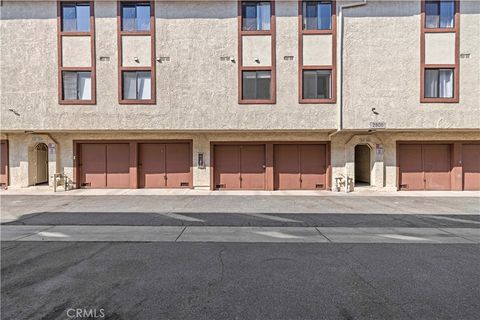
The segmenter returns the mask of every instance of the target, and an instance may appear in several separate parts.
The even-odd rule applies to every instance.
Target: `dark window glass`
[[[62,31],[67,32],[90,32],[90,5],[87,3],[62,3]]]
[[[150,4],[146,3],[122,3],[122,31],[150,31]]]
[[[454,74],[453,69],[425,69],[424,94],[426,98],[453,98],[454,90]]]
[[[453,28],[454,26],[455,5],[454,1],[448,0],[443,1],[426,1],[425,6],[425,28]]]
[[[266,30],[270,30],[271,10],[270,6],[270,2],[242,2],[242,30],[249,31]]]
[[[331,29],[331,21],[332,7],[332,3],[328,1],[327,2],[323,1],[307,1],[303,3],[303,30],[327,30]]]
[[[242,98],[245,100],[267,100],[271,99],[271,71],[243,71],[242,76],[243,81],[242,88]]]
[[[150,71],[127,71],[123,73],[123,99],[128,100],[151,100],[151,75]]]
[[[303,86],[302,90],[304,99],[331,99],[331,70],[304,70],[303,73]]]
[[[91,97],[92,91],[91,72],[87,72],[65,71],[62,78],[63,84],[63,100],[92,100],[92,95]]]

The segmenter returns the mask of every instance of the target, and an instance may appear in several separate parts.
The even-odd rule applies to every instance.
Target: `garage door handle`
[[[262,168],[265,169],[266,169],[266,165],[262,165]]]

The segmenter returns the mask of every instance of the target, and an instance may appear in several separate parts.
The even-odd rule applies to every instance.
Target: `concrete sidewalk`
[[[371,228],[321,227],[216,227],[190,226],[186,227],[172,226],[42,226],[3,225],[1,229],[1,241],[8,241],[91,242],[224,242],[247,243],[359,243],[444,244],[480,244],[480,229],[468,228]]]
[[[393,197],[475,197],[480,198],[480,191],[397,191],[362,187],[353,192],[334,192],[322,190],[318,191],[314,190],[262,191],[253,191],[245,190],[239,191],[227,190],[215,191],[200,189],[77,189],[66,191],[53,192],[52,188],[41,186],[39,187],[17,188],[11,188],[0,191],[0,195],[36,195],[77,196],[139,196],[143,195],[160,196],[307,196],[330,197]]]

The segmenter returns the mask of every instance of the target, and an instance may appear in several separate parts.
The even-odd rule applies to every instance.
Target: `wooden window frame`
[[[275,4],[275,0],[267,1],[241,1],[237,1],[238,9],[237,15],[238,23],[238,104],[276,104],[276,25]],[[271,66],[243,66],[243,51],[242,44],[243,36],[264,36],[267,35],[271,37]],[[242,2],[270,2],[270,11],[271,15],[270,22],[270,30],[246,31],[242,30],[242,22],[243,18],[242,7]],[[270,99],[243,99],[243,71],[271,71]]]
[[[96,64],[95,41],[95,26],[94,5],[94,1],[73,1],[67,0],[65,1],[57,1],[57,44],[58,52],[57,50],[58,58],[58,100],[60,105],[96,105]],[[91,67],[64,67],[62,59],[63,54],[62,41],[63,36],[90,36],[91,46]],[[91,72],[91,81],[92,85],[91,92],[91,100],[65,100],[63,97],[63,71],[86,72]],[[90,9],[90,32],[66,31],[62,31],[63,17],[62,11],[64,3],[89,3]]]
[[[425,28],[426,16],[426,0],[422,0],[421,5],[421,26],[420,53],[421,57],[420,84],[420,103],[459,103],[460,85],[459,79],[460,75],[459,69],[460,59],[460,0],[455,0],[454,27],[452,28]],[[455,33],[455,64],[425,64],[425,35],[428,33]],[[454,79],[453,98],[425,98],[425,69],[453,69],[453,75]]]
[[[313,30],[303,30],[303,3],[308,1],[298,0],[298,55],[299,59],[298,70],[298,79],[299,87],[298,92],[300,104],[332,104],[336,103],[337,93],[337,69],[336,64],[337,42],[336,38],[337,36],[336,1],[331,1],[331,29]],[[332,65],[325,65],[303,66],[303,35],[327,35],[332,35]],[[303,99],[303,70],[331,70],[331,97],[328,99]]]
[[[130,1],[117,0],[117,36],[118,58],[118,98],[119,104],[128,105],[152,105],[156,104],[156,82],[155,45],[156,47],[155,38],[155,1],[128,0]],[[122,51],[122,36],[150,36],[151,44],[151,63],[150,67],[145,66],[135,67],[130,66],[128,67],[122,65],[123,60]],[[151,76],[151,98],[149,99],[141,100],[123,99],[123,71],[141,71],[150,72]],[[123,3],[150,3],[150,31],[122,31]]]

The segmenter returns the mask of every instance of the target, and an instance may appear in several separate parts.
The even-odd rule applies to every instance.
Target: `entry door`
[[[166,183],[166,149],[165,144],[153,143],[143,143],[139,145],[139,157],[138,161],[139,175],[139,188],[160,188],[165,187]]]
[[[462,149],[463,179],[463,190],[480,190],[480,144],[463,144]]]
[[[8,149],[7,143],[3,140],[0,145],[1,145],[0,154],[0,185],[2,185],[7,186],[8,182],[8,152],[7,147]]]
[[[36,179],[35,183],[37,184],[44,183],[48,181],[48,149],[45,145],[41,144],[36,146]]]

